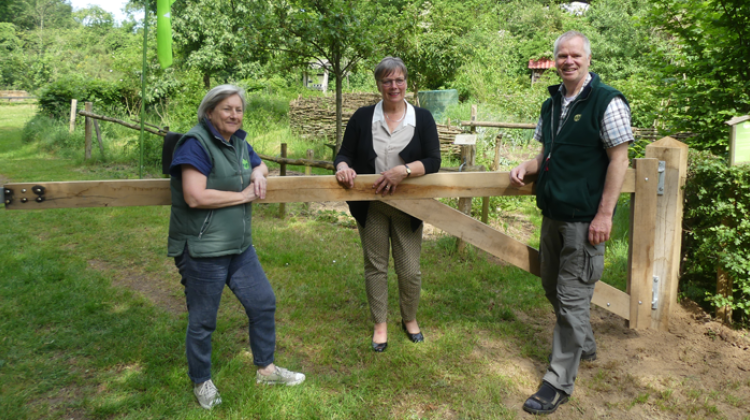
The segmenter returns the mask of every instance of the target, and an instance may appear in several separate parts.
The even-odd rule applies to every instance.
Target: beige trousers
[[[388,296],[388,284],[387,277],[389,261],[389,252],[392,248],[395,270],[398,280],[401,318],[406,321],[415,320],[420,297],[421,283],[420,260],[422,233],[422,225],[415,231],[411,231],[411,216],[380,201],[375,201],[370,204],[365,226],[358,225],[364,256],[365,282],[373,323],[387,322]]]

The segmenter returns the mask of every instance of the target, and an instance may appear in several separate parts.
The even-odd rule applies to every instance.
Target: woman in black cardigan
[[[441,160],[438,135],[435,122],[429,111],[408,104],[404,98],[407,86],[407,69],[400,58],[386,57],[375,68],[374,75],[382,99],[378,104],[358,109],[348,122],[341,147],[335,161],[337,181],[345,188],[352,188],[357,174],[381,174],[373,185],[376,194],[395,194],[398,186],[404,179],[438,172]],[[419,263],[422,235],[422,222],[381,201],[348,202],[352,216],[356,219],[364,253],[366,289],[374,326],[372,349],[379,353],[387,348],[387,272],[391,247],[399,285],[401,321],[402,328],[412,342],[418,343],[424,340],[416,319],[421,287],[421,275]]]

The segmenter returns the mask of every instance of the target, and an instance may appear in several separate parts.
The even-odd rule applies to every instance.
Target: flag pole
[[[147,47],[148,25],[148,0],[144,1],[144,18],[143,22],[144,30],[143,47],[142,80],[142,90],[141,113],[140,120],[141,120],[140,143],[139,175],[141,180],[143,177],[143,172],[144,146],[145,124],[145,113],[146,91],[147,60]]]

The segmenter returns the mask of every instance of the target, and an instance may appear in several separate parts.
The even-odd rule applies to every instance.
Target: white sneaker
[[[287,386],[294,386],[302,383],[306,378],[304,374],[290,371],[284,368],[276,366],[274,372],[270,375],[263,375],[258,371],[256,374],[256,383],[270,385],[283,384]]]
[[[221,404],[222,400],[217,389],[210,379],[202,383],[194,385],[194,393],[200,405],[205,409],[209,410],[213,407],[217,405]]]

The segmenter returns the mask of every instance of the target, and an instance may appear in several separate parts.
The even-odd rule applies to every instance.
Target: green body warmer
[[[542,130],[544,149],[544,155],[536,186],[537,204],[545,216],[557,221],[572,222],[590,222],[595,217],[603,192],[609,160],[600,135],[601,121],[610,102],[616,96],[624,97],[620,92],[602,83],[598,75],[592,73],[592,79],[570,106],[564,120],[560,120],[562,95],[559,84],[549,88],[551,98],[547,99],[542,106]]]
[[[190,256],[196,258],[215,257],[242,253],[252,244],[251,231],[251,203],[226,207],[218,209],[203,209],[189,208],[184,198],[183,191],[182,178],[173,176],[170,183],[172,202],[168,242],[168,256],[174,257],[182,254],[187,243]],[[214,166],[207,178],[207,189],[240,192],[250,184],[252,168],[249,162],[248,150],[243,140],[233,136],[231,143],[212,135],[204,124],[200,123],[194,127],[178,141],[176,151],[187,138],[196,138],[207,152]]]

